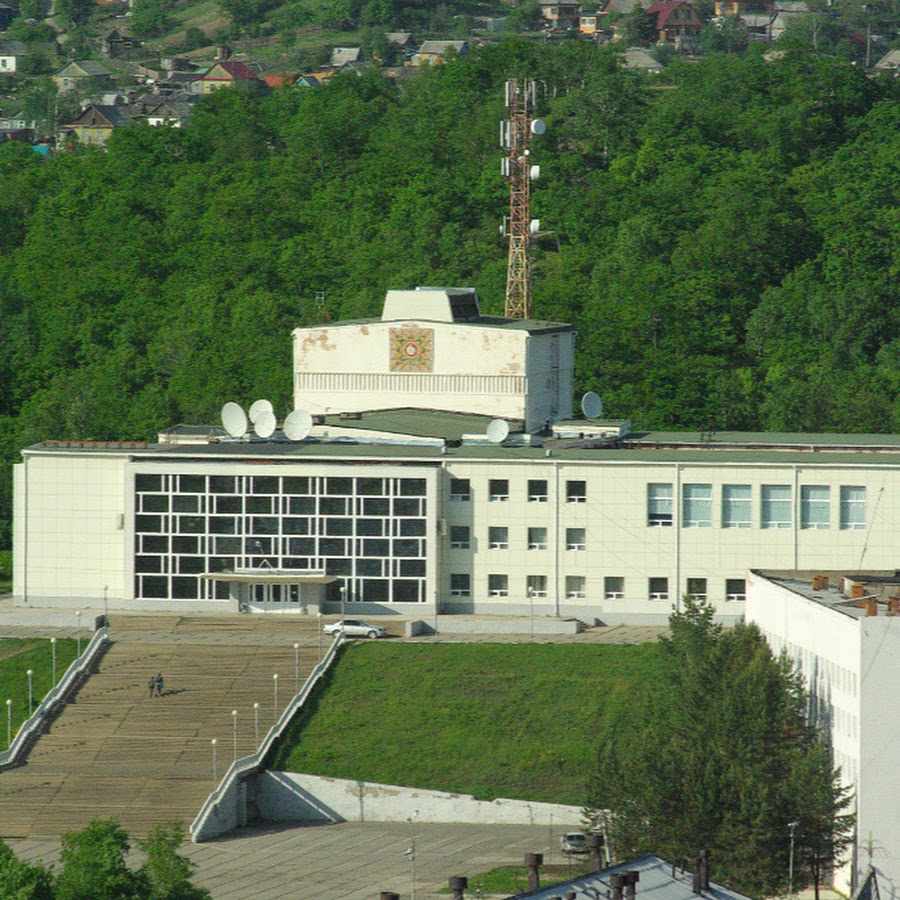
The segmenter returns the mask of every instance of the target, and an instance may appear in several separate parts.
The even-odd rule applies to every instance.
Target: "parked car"
[[[589,852],[586,836],[583,832],[570,832],[561,836],[560,841],[560,846],[563,853],[568,854],[585,854]]]
[[[387,632],[385,628],[381,626],[368,623],[362,620],[354,619],[343,619],[325,626],[323,631],[327,634],[336,634],[340,633],[349,636],[354,636],[367,637],[371,639],[386,636]]]

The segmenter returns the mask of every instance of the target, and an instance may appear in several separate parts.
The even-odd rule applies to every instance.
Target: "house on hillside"
[[[193,99],[196,99],[195,95],[182,95],[177,97],[167,98],[156,104],[148,107],[143,115],[136,117],[136,121],[143,121],[152,126],[166,126],[178,128],[188,124],[191,116]]]
[[[658,73],[663,71],[665,67],[660,62],[655,59],[649,51],[643,48],[633,47],[625,51],[622,67],[629,70],[642,71],[649,73]]]
[[[92,146],[103,146],[116,128],[126,127],[132,124],[132,118],[127,107],[119,105],[92,104],[86,107],[78,116],[59,125],[58,142],[64,144],[76,140],[83,145]]]
[[[433,40],[424,42],[411,58],[411,65],[417,66],[441,63],[450,52],[454,53],[458,56],[465,56],[468,52],[469,46],[467,41],[441,41]]]
[[[120,58],[125,56],[135,47],[137,43],[134,38],[121,32],[118,29],[114,28],[105,33],[102,38],[102,52],[107,56],[111,58]]]
[[[758,28],[760,21],[769,22],[774,15],[775,9],[775,0],[714,0],[714,13],[717,18],[732,16],[740,16],[750,26],[752,21],[754,27]]]
[[[539,0],[542,22],[545,28],[552,30],[561,30],[578,29],[581,15],[581,4],[577,2],[568,2],[568,0]]]
[[[334,69],[338,69],[349,63],[356,63],[361,61],[361,47],[336,47],[332,49],[329,64]]]
[[[61,93],[75,90],[96,91],[109,89],[113,82],[112,73],[103,64],[93,60],[79,60],[71,62],[58,71],[52,78]]]
[[[263,84],[256,72],[248,65],[242,62],[227,60],[218,60],[206,70],[197,75],[190,83],[192,92],[206,95],[224,87],[243,86],[254,88]]]
[[[0,74],[13,74],[18,71],[19,61],[27,55],[28,49],[24,43],[16,40],[0,40]]]
[[[686,0],[658,0],[646,9],[647,14],[655,17],[655,24],[659,42],[673,44],[677,50],[684,52],[696,52],[699,48],[699,39],[703,24],[699,16]]]

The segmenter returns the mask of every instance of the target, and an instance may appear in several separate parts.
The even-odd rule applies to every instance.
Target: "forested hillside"
[[[548,131],[532,145],[543,174],[533,193],[533,212],[553,234],[536,249],[534,291],[537,317],[575,322],[580,331],[576,388],[601,390],[609,415],[630,417],[638,427],[890,431],[900,426],[900,307],[897,302],[900,174],[898,85],[894,80],[874,81],[839,59],[790,56],[769,64],[759,56],[714,56],[669,68],[665,83],[622,72],[612,51],[576,42],[552,46],[510,40],[395,84],[376,72],[333,77],[328,88],[282,90],[258,99],[227,89],[204,99],[187,130],[135,127],[117,131],[105,151],[83,149],[43,161],[26,145],[0,146],[0,407],[3,465],[0,519],[10,518],[10,465],[22,446],[41,439],[145,439],[174,422],[213,422],[223,401],[270,397],[281,412],[291,406],[290,330],[319,320],[315,296],[324,291],[330,319],[378,314],[385,289],[428,284],[475,285],[487,313],[502,313],[507,251],[497,226],[508,205],[497,138],[505,78],[526,74],[541,80]]]

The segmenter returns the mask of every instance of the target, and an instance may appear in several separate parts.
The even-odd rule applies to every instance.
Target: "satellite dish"
[[[228,434],[233,437],[241,437],[246,433],[248,421],[246,415],[241,407],[237,403],[229,402],[222,407],[221,414],[221,418],[222,424]]]
[[[584,394],[581,403],[581,407],[584,415],[589,419],[595,419],[601,417],[603,410],[603,406],[601,398],[596,392],[591,391]]]
[[[254,424],[254,430],[257,436],[261,438],[269,438],[274,433],[276,426],[276,419],[273,413],[267,412],[262,412],[258,414]]]
[[[286,437],[292,441],[300,441],[306,438],[310,433],[313,423],[312,417],[306,410],[300,409],[294,409],[285,419],[283,425],[283,431]]]
[[[251,422],[256,423],[259,417],[265,413],[274,414],[273,405],[267,400],[261,399],[256,401],[250,406],[249,413],[249,418]]]
[[[493,419],[486,428],[486,434],[489,441],[494,444],[500,444],[508,437],[510,429],[508,421],[501,419]]]
[[[530,129],[532,133],[536,135],[543,135],[546,131],[546,122],[541,119],[535,119],[531,121]]]

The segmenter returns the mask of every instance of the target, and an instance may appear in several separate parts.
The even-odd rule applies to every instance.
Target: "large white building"
[[[758,624],[775,654],[786,652],[802,677],[810,697],[810,720],[821,728],[846,786],[851,789],[857,820],[854,847],[847,865],[839,874],[838,885],[853,891],[870,864],[877,873],[881,892],[895,895],[900,884],[900,781],[897,742],[900,737],[900,709],[893,705],[890,686],[900,674],[900,574],[893,570],[843,574],[828,569],[824,572],[749,572],[748,583],[747,619]]]
[[[394,612],[423,617],[458,612],[571,616],[586,620],[663,622],[684,592],[707,596],[724,619],[744,614],[747,567],[829,569],[839,566],[891,569],[895,561],[900,483],[900,440],[890,436],[645,433],[631,431],[629,422],[571,418],[575,331],[566,324],[481,317],[474,290],[429,288],[388,293],[382,318],[299,329],[293,333],[294,404],[313,415],[311,431],[301,440],[228,435],[222,427],[173,429],[156,444],[43,443],[27,448],[15,470],[14,591],[17,604],[60,605],[106,598],[111,608],[299,610],[321,607],[334,612],[342,600],[356,612]]]

